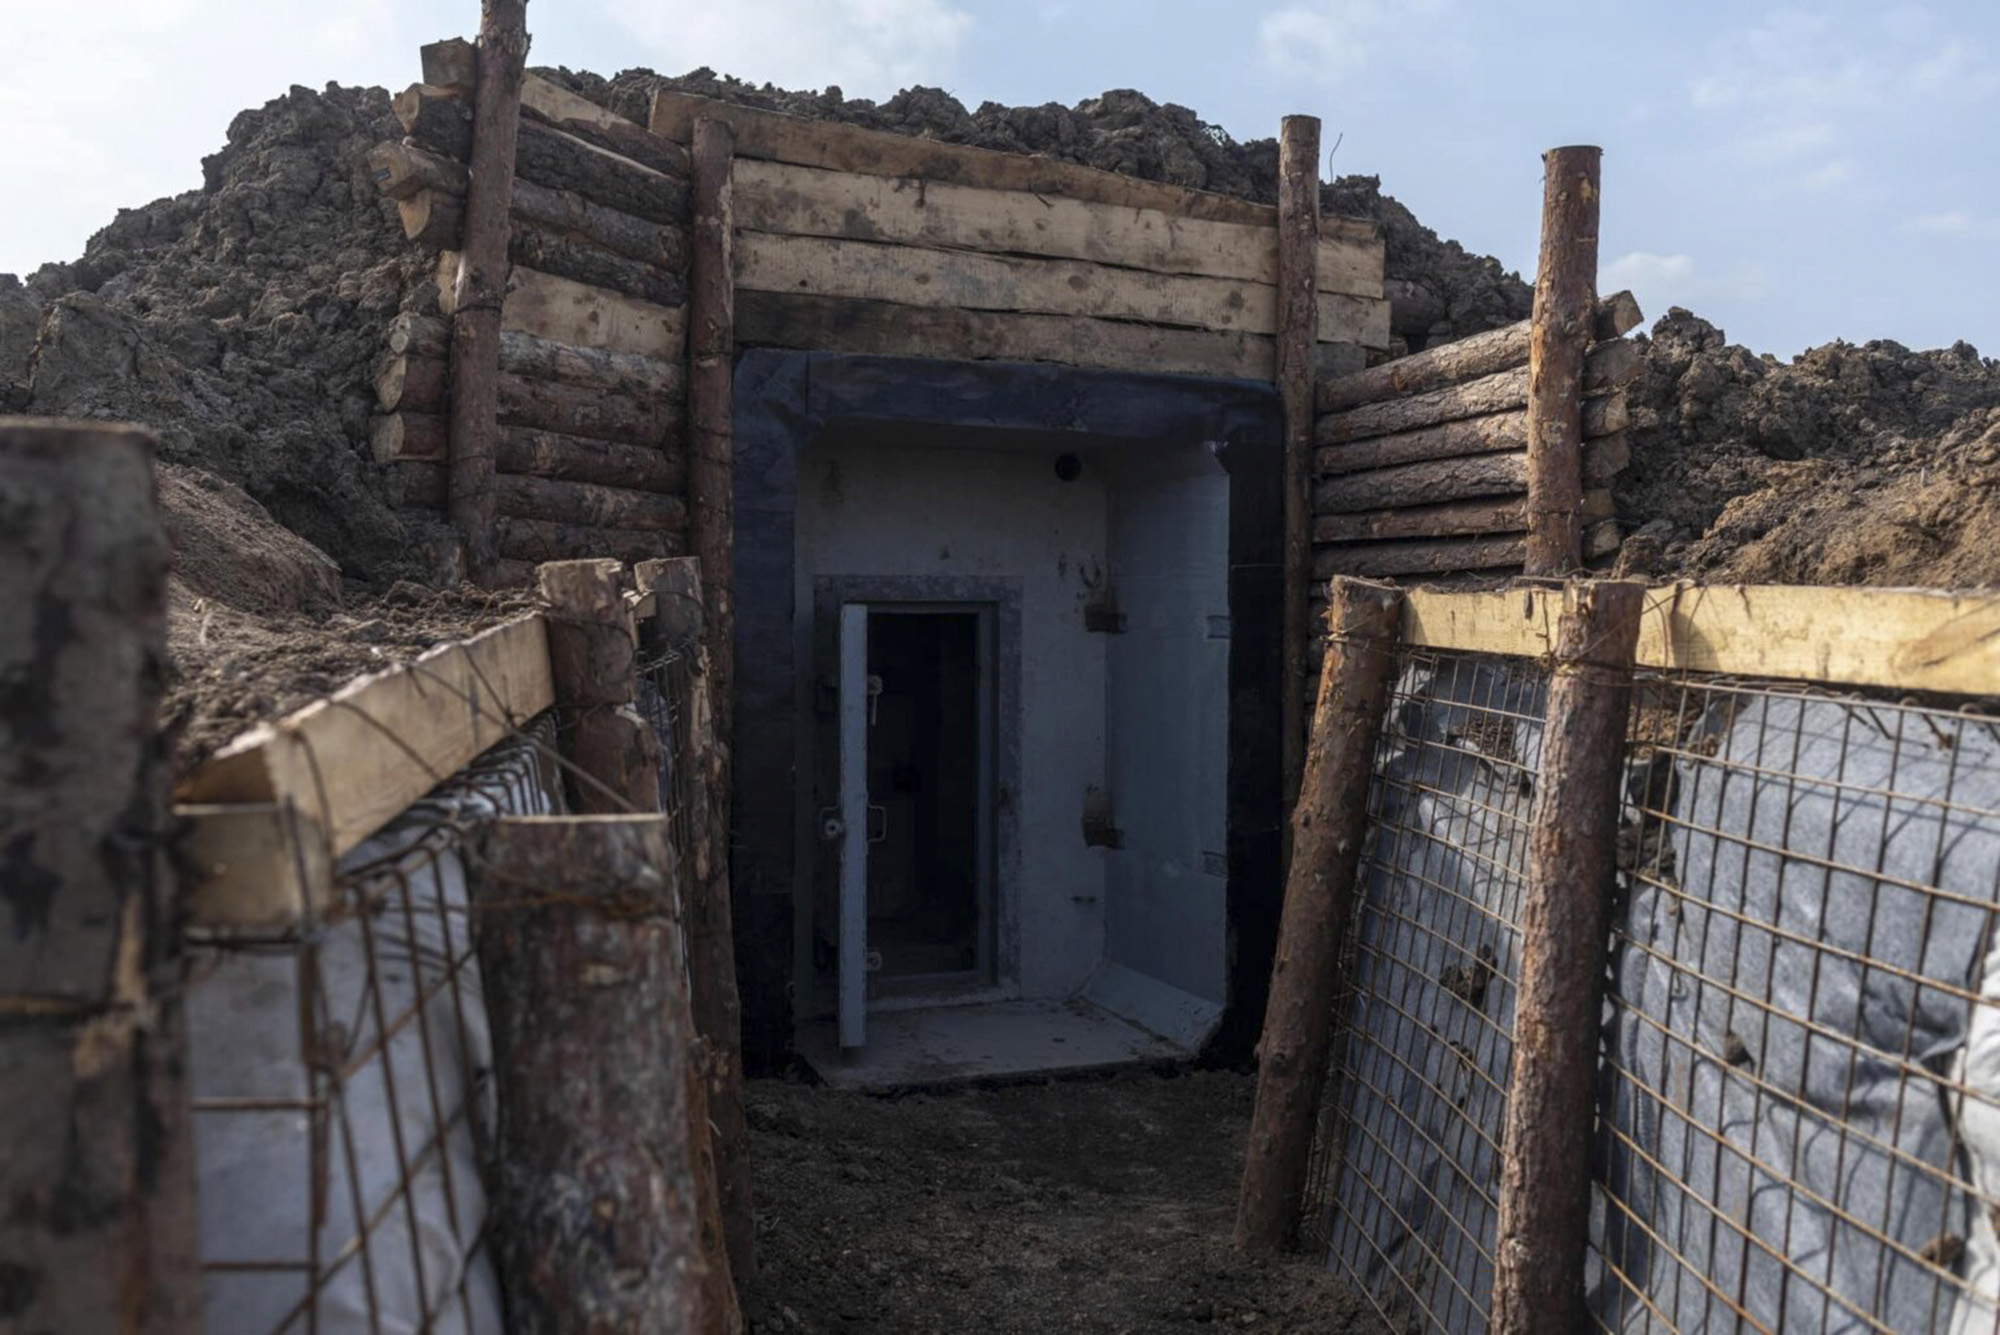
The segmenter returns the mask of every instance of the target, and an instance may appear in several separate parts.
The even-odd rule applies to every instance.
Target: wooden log
[[[734,737],[734,489],[732,401],[736,287],[741,278],[733,204],[734,133],[728,120],[702,117],[691,128],[694,211],[689,324],[689,454],[690,545],[706,581],[707,641],[717,736],[727,739]],[[726,749],[716,794],[727,829],[732,778]],[[752,1275],[753,1260],[745,1255],[739,1274]]]
[[[1411,463],[1526,448],[1526,414],[1512,410],[1338,444],[1319,446],[1314,457],[1316,475],[1326,477]]]
[[[1520,536],[1506,536],[1329,546],[1315,550],[1315,571],[1323,578],[1354,574],[1382,578],[1507,569],[1522,564],[1526,540]]]
[[[1531,524],[1526,567],[1528,575],[1551,576],[1576,568],[1582,561],[1581,478],[1583,360],[1588,346],[1597,266],[1601,148],[1578,146],[1555,149],[1546,154],[1541,246],[1531,332],[1528,413]]]
[[[682,364],[596,348],[575,346],[512,331],[503,331],[501,338],[501,371],[521,378],[546,380],[640,398],[655,396],[678,400],[685,392],[686,368]],[[386,340],[390,353],[420,357],[443,357],[449,347],[449,325],[443,320],[406,312],[391,322]]]
[[[517,177],[511,202],[514,218],[561,233],[569,233],[611,253],[679,274],[686,268],[686,228],[681,224],[664,224],[595,203],[572,191],[553,189]],[[468,176],[464,165],[408,142],[377,144],[368,157],[379,190],[406,205],[427,194],[430,198],[417,213],[406,209],[403,215],[406,237],[415,240],[433,237],[450,227],[454,200],[465,193]]]
[[[1319,120],[1306,116],[1287,116],[1281,121],[1276,276],[1275,379],[1283,417],[1283,571],[1281,737],[1282,799],[1288,807],[1298,793],[1305,756],[1307,725],[1303,696],[1308,638],[1308,586],[1310,582],[1314,374],[1313,351],[1319,340],[1315,269],[1319,238]]]
[[[686,308],[665,306],[518,266],[510,272],[501,316],[502,330],[525,333],[559,343],[641,356],[657,360],[679,360],[685,349]],[[439,307],[449,316],[456,307],[455,294],[440,282]],[[455,271],[459,257],[447,250],[439,256],[440,275]]]
[[[674,496],[682,494],[686,479],[686,454],[676,441],[668,448],[628,445],[523,428],[501,428],[496,457],[500,476],[515,474]],[[376,418],[372,434],[375,457],[381,464],[415,461],[443,461],[445,448],[444,419],[428,414],[404,412]]]
[[[510,234],[510,258],[517,265],[664,306],[684,305],[688,295],[685,280],[680,274],[608,251],[585,240],[516,218]]]
[[[737,238],[737,282],[745,290],[797,293],[953,309],[1010,311],[1139,321],[1191,328],[1273,334],[1277,318],[1276,287],[1243,280],[1149,273],[1077,261],[997,256],[913,246],[747,232]],[[1322,293],[1317,296],[1321,340],[1387,346],[1386,306],[1377,300]]]
[[[658,739],[631,706],[636,697],[637,635],[625,597],[622,567],[618,559],[573,559],[546,562],[537,568],[537,585],[547,624],[559,738],[575,768],[569,776],[572,809],[587,813],[656,813],[661,809],[658,782]],[[604,725],[588,726],[593,717],[614,716]]]
[[[570,192],[610,208],[662,224],[684,224],[688,198],[684,180],[540,122],[518,117],[518,156],[515,166],[522,178],[549,189]],[[447,89],[418,84],[396,95],[391,104],[408,137],[423,149],[464,162],[473,142],[462,98]]]
[[[1475,536],[1525,532],[1528,522],[1525,492],[1505,498],[1454,502],[1392,510],[1320,516],[1313,524],[1313,541],[1317,544]],[[1612,492],[1600,487],[1585,492],[1584,511],[1587,520],[1610,519],[1614,513]]]
[[[948,309],[805,295],[743,291],[737,296],[738,342],[743,345],[970,360],[1041,362],[1129,371],[1270,380],[1274,366],[1273,340],[1268,336],[1222,331],[1181,329],[1087,318]]]
[[[678,497],[587,483],[503,472],[495,480],[498,516],[539,521],[585,529],[609,529],[670,534],[675,542],[683,541],[687,526],[685,503]],[[441,465],[425,461],[399,461],[388,466],[392,504],[402,507],[442,508],[445,497],[445,477]]]
[[[1528,456],[1526,450],[1448,458],[1338,476],[1319,482],[1314,495],[1314,513],[1320,515],[1349,514],[1521,493],[1528,487]],[[1622,432],[1587,442],[1581,478],[1592,485],[1606,485],[1629,461],[1629,439]]]
[[[536,519],[501,515],[496,521],[496,545],[500,556],[511,560],[535,562],[611,557],[628,563],[685,554],[686,541],[674,532],[589,528]]]
[[[1258,1084],[1239,1197],[1234,1241],[1245,1251],[1274,1251],[1286,1245],[1297,1222],[1331,1041],[1339,961],[1352,913],[1358,863],[1364,840],[1370,774],[1393,680],[1392,665],[1401,615],[1402,592],[1390,586],[1337,579],[1329,590],[1328,643],[1301,792],[1292,814],[1292,848],[1269,998],[1258,1053]]]
[[[699,562],[689,557],[641,565],[636,574],[639,589],[654,593],[659,611],[641,637],[651,650],[683,654],[690,665],[687,698],[681,702],[686,723],[682,772],[689,777],[684,790],[692,856],[685,911],[695,1023],[703,1044],[702,1061],[726,1250],[732,1276],[755,1274],[755,1232],[741,1053],[741,1008],[736,974],[726,800],[729,744],[716,730]]]
[[[498,1101],[492,1225],[511,1325],[525,1332],[609,1330],[695,1335],[705,1329],[689,1099],[692,1029],[675,919],[678,875],[665,817],[503,818],[472,835],[467,880],[492,1032]]]
[[[440,292],[450,290],[453,331],[450,352],[450,382],[453,388],[448,446],[450,518],[465,548],[468,569],[475,581],[485,577],[495,557],[494,441],[497,431],[499,340],[509,276],[508,247],[511,186],[514,174],[519,93],[528,42],[524,0],[482,0],[478,61],[479,83],[474,105],[470,152],[471,172],[464,212],[464,252],[455,258],[451,283],[439,282]]]
[[[463,241],[463,204],[459,197],[437,190],[423,190],[396,201],[399,217],[406,239],[425,247],[436,249],[459,248]]]
[[[1645,592],[1642,584],[1599,581],[1570,586],[1558,628],[1539,768],[1530,815],[1526,886],[1522,909],[1512,1063],[1504,1128],[1491,1329],[1508,1334],[1585,1328],[1583,1304],[1601,1001],[1632,674]]]
[[[1320,417],[1314,438],[1323,446],[1409,431],[1526,407],[1529,389],[1528,367],[1520,366],[1402,399],[1391,399]],[[1617,391],[1634,379],[1643,361],[1637,346],[1623,341],[1599,345],[1586,360],[1582,384],[1585,394],[1599,395]]]
[[[1627,392],[1621,390],[1602,395],[1583,400],[1581,419],[1583,436],[1586,440],[1612,435],[1627,430],[1630,421]]]
[[[1318,411],[1328,413],[1443,387],[1527,364],[1532,320],[1525,321],[1460,339],[1347,376],[1321,383],[1318,390]],[[1640,321],[1638,307],[1628,290],[1597,303],[1593,318],[1593,334],[1601,343],[1616,340]]]
[[[559,128],[665,172],[685,177],[689,169],[686,151],[677,144],[650,134],[644,127],[544,77],[529,72],[524,80],[522,102],[524,111]],[[448,89],[469,91],[473,47],[459,38],[425,45],[422,49],[424,83]]]
[[[736,196],[737,224],[742,230],[1080,260],[1169,274],[1195,274],[1275,284],[1278,268],[1275,228],[1206,221],[1163,212],[1032,193],[872,175],[745,159],[737,167]],[[1315,256],[1318,290],[1372,298],[1383,296],[1381,237],[1352,235],[1336,226],[1317,246]]]
[[[680,429],[679,405],[666,399],[643,399],[558,382],[502,373],[497,378],[497,418],[501,425],[632,444],[661,442]],[[443,362],[433,358],[387,357],[376,381],[378,404],[384,411],[439,412],[447,402]]]
[[[127,425],[0,419],[0,675],[6,701],[0,715],[0,883],[10,912],[0,942],[0,1252],[0,1327],[21,1331],[91,1331],[191,1335],[203,1329],[188,1097],[179,900],[168,850],[173,828],[158,711],[165,666],[167,544],[155,496],[152,435]]]

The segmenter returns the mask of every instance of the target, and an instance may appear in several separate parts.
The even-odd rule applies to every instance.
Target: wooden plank
[[[570,125],[597,130],[614,137],[612,147],[619,141],[632,142],[631,135],[647,133],[644,126],[531,71],[522,81],[521,107],[559,127]],[[426,44],[420,51],[424,84],[470,92],[476,85],[476,47],[462,38]],[[686,156],[669,140],[660,140],[647,154],[656,166],[677,166],[682,175],[686,172]]]
[[[1132,208],[1149,208],[1183,217],[1275,228],[1276,212],[1272,206],[1122,175],[1050,158],[947,143],[913,136],[791,116],[663,89],[655,93],[650,122],[653,133],[685,144],[690,141],[693,123],[701,116],[726,120],[734,127],[737,155],[835,170],[1034,193]],[[1349,235],[1379,231],[1377,225],[1360,220],[1328,220]]]
[[[267,803],[238,805],[182,804],[173,811],[181,831],[175,852],[184,871],[185,905],[190,923],[205,927],[272,930],[285,928],[302,920],[308,904],[325,905],[333,903],[333,868],[324,835],[310,817],[292,807]]]
[[[1527,505],[1525,492],[1505,498],[1447,502],[1442,504],[1348,514],[1322,515],[1313,522],[1313,540],[1317,544],[1491,535],[1526,532]],[[1585,517],[1590,520],[1604,520],[1614,517],[1613,493],[1599,487],[1585,493]]]
[[[510,271],[502,312],[502,330],[523,333],[560,343],[637,355],[663,361],[679,360],[685,348],[686,307],[668,307],[517,266]],[[456,251],[440,252],[439,274],[455,273],[458,259]],[[449,316],[454,304],[441,283],[439,307]]]
[[[961,310],[781,293],[740,291],[737,298],[737,341],[740,346],[768,346],[883,355],[1050,363],[1152,373],[1271,380],[1274,360],[1273,341],[1268,335],[1172,328],[1078,317]]]
[[[1685,581],[1650,589],[1638,650],[1639,664],[1660,669],[1971,695],[2000,695],[2000,595],[1922,590],[1754,585],[1701,585]],[[1546,589],[1485,593],[1413,593],[1406,615],[1405,633],[1413,644],[1541,658],[1550,651],[1561,600]]]
[[[744,290],[829,296],[928,307],[1065,315],[1128,320],[1190,328],[1272,334],[1276,319],[1276,288],[1267,284],[1199,276],[1155,274],[1076,261],[1010,258],[911,246],[745,232],[737,244],[737,283]],[[1387,344],[1384,302],[1324,293],[1319,298],[1322,341]]]
[[[1073,259],[1169,274],[1186,274],[1276,283],[1275,228],[1208,221],[1161,211],[1017,191],[987,189],[911,178],[858,174],[747,158],[738,165],[735,182],[737,226],[750,231]],[[1318,242],[1318,287],[1323,291],[1372,298],[1382,298],[1383,251],[1380,236],[1332,235]]]
[[[331,696],[241,736],[182,782],[176,799],[194,804],[289,804],[313,820],[324,834],[329,857],[337,858],[383,826],[434,787],[552,702],[545,624],[537,614],[501,624],[465,641],[441,646],[410,662],[355,680]]]

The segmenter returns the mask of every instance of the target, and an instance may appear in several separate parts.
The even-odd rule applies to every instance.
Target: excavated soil
[[[753,1082],[748,1095],[760,1270],[745,1299],[754,1334],[853,1332],[875,1335],[1047,1335],[1053,1331],[1140,1335],[1222,1330],[1329,1335],[1383,1330],[1365,1304],[1323,1267],[1301,1256],[1247,1262],[1230,1245],[1236,1180],[1255,1087],[1246,1075],[1213,1072],[1171,1077],[1146,1073],[883,1099],[777,1082]]]

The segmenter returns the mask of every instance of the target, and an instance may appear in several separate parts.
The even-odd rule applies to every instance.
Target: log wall
[[[1530,320],[1318,384],[1313,471],[1313,567],[1318,583],[1336,575],[1433,579],[1452,576],[1497,576],[1520,573],[1526,557],[1528,528],[1528,429]],[[1623,336],[1640,322],[1640,311],[1627,292],[1599,301],[1582,379],[1584,545],[1586,557],[1602,558],[1615,552],[1621,539],[1612,510],[1610,485],[1629,459],[1627,391],[1642,366],[1641,349]]]

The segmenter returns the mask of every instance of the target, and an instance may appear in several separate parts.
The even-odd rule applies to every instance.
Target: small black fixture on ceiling
[[[1076,454],[1067,452],[1057,456],[1054,466],[1057,477],[1064,482],[1070,482],[1076,480],[1082,472],[1082,462]]]

